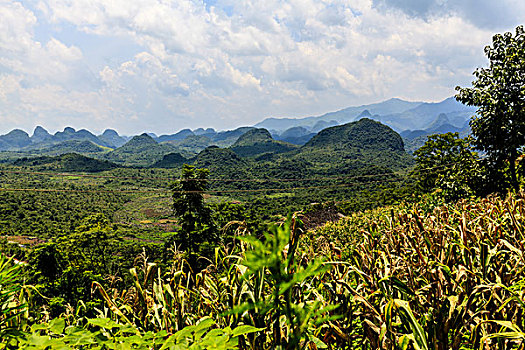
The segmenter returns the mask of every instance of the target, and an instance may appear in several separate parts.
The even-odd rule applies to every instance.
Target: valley
[[[0,330],[13,344],[27,348],[103,348],[117,344],[137,348],[268,349],[281,342],[289,349],[308,348],[371,349],[386,341],[379,329],[392,329],[388,342],[405,343],[415,349],[449,341],[449,334],[458,332],[457,344],[477,343],[465,336],[479,321],[463,317],[465,324],[450,324],[474,295],[483,306],[479,310],[504,320],[501,309],[489,303],[488,292],[505,301],[505,310],[521,309],[505,289],[496,288],[500,276],[485,264],[488,258],[497,269],[516,272],[503,283],[516,286],[525,271],[517,256],[524,212],[522,193],[482,198],[477,186],[479,158],[461,134],[469,131],[455,126],[466,112],[441,111],[425,129],[398,132],[365,109],[347,123],[326,116],[277,122],[269,118],[259,124],[291,126],[281,133],[257,126],[219,132],[212,129],[184,130],[172,135],[142,134],[126,138],[109,129],[98,137],[85,130],[68,128],[53,135],[38,127],[32,136],[17,130],[3,136],[0,169],[0,278],[6,281],[24,271],[29,287],[37,291],[25,316],[7,309],[16,325],[38,317],[37,310],[44,310],[44,319],[11,336],[9,326]],[[434,106],[393,100],[369,110],[412,108],[406,119],[420,109],[434,114]],[[15,293],[30,293],[26,286],[14,283],[5,295],[11,301]],[[328,116],[346,118],[358,110],[348,109]],[[435,328],[444,316],[449,324],[446,329]],[[389,115],[390,120],[403,121],[400,112]],[[487,324],[484,331],[494,335],[497,327]],[[476,272],[465,277],[464,267]],[[447,285],[448,291],[428,286]],[[513,256],[509,261],[494,252]]]

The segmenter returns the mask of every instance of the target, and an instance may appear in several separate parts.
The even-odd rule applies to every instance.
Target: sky
[[[169,134],[185,128],[211,127],[220,130],[255,124],[267,117],[298,117],[321,114],[351,106],[373,103],[395,97],[413,101],[439,101],[453,95],[455,86],[468,86],[473,79],[472,71],[489,63],[482,52],[494,34],[512,31],[525,20],[525,1],[521,0],[216,0],[0,0],[0,134],[18,127],[31,133],[38,124],[53,133],[67,126],[99,133],[108,127],[128,135],[146,132]]]

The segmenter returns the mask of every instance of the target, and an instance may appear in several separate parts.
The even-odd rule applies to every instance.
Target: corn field
[[[356,214],[312,231],[303,231],[298,213],[262,237],[251,237],[241,223],[230,223],[237,230],[230,244],[216,249],[215,256],[204,271],[192,271],[183,253],[174,249],[171,267],[162,269],[142,255],[131,272],[135,284],[124,290],[93,284],[93,289],[105,299],[107,305],[96,319],[76,318],[74,312],[59,319],[20,330],[22,334],[12,338],[10,342],[20,348],[43,349],[59,342],[63,348],[232,349],[523,349],[525,334],[524,304],[525,280],[523,251],[525,223],[524,195],[520,194],[504,198],[466,199],[454,204],[433,207],[429,202],[386,208]],[[75,343],[70,334],[82,335],[85,343]],[[47,345],[38,348],[35,336]],[[20,304],[15,313],[20,315]]]
[[[411,207],[383,209],[364,215],[355,215],[340,223],[327,225],[315,233],[317,240],[336,241],[343,247],[344,263],[332,270],[331,295],[341,306],[336,311],[344,317],[333,323],[337,331],[329,330],[330,339],[325,338],[327,344],[336,344],[333,348],[394,349],[506,349],[523,348],[525,275],[523,250],[525,222],[525,210],[523,194],[504,199],[496,198],[463,200],[454,205],[436,207],[431,210],[420,204]]]

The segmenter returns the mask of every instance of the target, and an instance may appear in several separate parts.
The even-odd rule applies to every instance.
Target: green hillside
[[[90,141],[84,140],[85,141],[75,140],[67,140],[59,143],[44,147],[36,149],[29,151],[34,154],[53,156],[69,153],[77,153],[86,155],[101,154],[106,152],[110,149],[96,144]]]
[[[258,142],[268,142],[273,140],[271,134],[265,129],[253,129],[240,136],[236,142],[234,143],[233,147],[248,146],[252,145]]]
[[[192,135],[194,134],[188,136],[181,140],[167,141],[165,143],[173,146],[180,150],[180,152],[189,155],[193,155],[198,153],[208,147],[214,144],[212,140],[208,137],[203,135]]]
[[[315,136],[303,146],[300,149],[294,157],[307,160],[314,163],[321,163],[331,167],[336,165],[339,166],[349,161],[360,161],[369,164],[394,169],[400,169],[412,163],[412,158],[405,152],[403,141],[399,134],[387,126],[375,121],[366,118],[358,121],[339,126],[332,127],[324,130]]]
[[[107,129],[102,133],[104,134],[99,135],[98,138],[100,140],[109,146],[113,148],[116,148],[121,146],[125,144],[126,142],[125,138],[122,137],[118,135],[118,134],[115,130]]]
[[[105,153],[109,152],[111,149],[106,147],[100,146],[90,141],[84,140],[85,141],[75,140],[70,140],[52,144],[41,144],[42,147],[36,147],[26,148],[22,150],[14,151],[4,151],[0,152],[0,161],[15,161],[21,158],[30,158],[48,156],[48,157],[57,156],[64,154],[73,153],[81,154],[85,156],[94,157],[98,158],[103,157]]]
[[[164,155],[177,151],[176,148],[168,144],[159,144],[150,136],[144,133],[134,137],[124,145],[105,155],[104,158],[115,163],[131,166],[149,166],[162,159]]]
[[[70,153],[52,157],[53,156],[47,156],[32,158],[23,158],[14,162],[13,165],[23,167],[30,167],[35,170],[49,170],[69,172],[99,172],[117,168],[120,166],[105,160],[99,160],[74,153]]]
[[[252,129],[244,134],[231,146],[231,150],[241,157],[252,157],[266,153],[274,153],[276,154],[289,152],[298,148],[297,146],[281,141],[274,140],[268,130],[264,129]]]
[[[171,153],[164,155],[163,158],[152,165],[151,168],[180,168],[184,163],[188,163],[189,161],[188,159],[184,157],[179,153]]]
[[[404,147],[402,139],[399,135],[390,128],[378,122],[365,118],[358,121],[339,126],[328,128],[322,131],[305,144],[303,148],[329,148],[335,150],[350,150],[354,148],[386,150],[393,151],[404,151]]]
[[[15,129],[5,135],[0,135],[0,150],[9,150],[21,148],[27,146],[32,142],[28,134],[24,130]]]
[[[199,153],[193,160],[192,164],[199,168],[204,168],[209,169],[213,177],[226,178],[231,178],[235,179],[240,178],[248,178],[252,176],[249,173],[249,163],[240,157],[230,149],[225,149],[215,146],[211,146]]]

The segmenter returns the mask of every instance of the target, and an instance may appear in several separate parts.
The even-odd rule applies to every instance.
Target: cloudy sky
[[[150,0],[0,0],[0,134],[19,127],[31,133],[36,125],[42,125],[52,133],[67,126],[88,129],[97,133],[109,127],[127,135],[148,131],[162,134],[175,132],[183,128],[210,127],[221,129],[253,124],[269,116],[303,116],[320,114],[349,106],[376,102],[395,97],[416,101],[437,101],[453,95],[455,85],[469,85],[474,68],[488,64],[482,50],[494,34],[512,30],[525,19],[525,1],[520,0]]]

